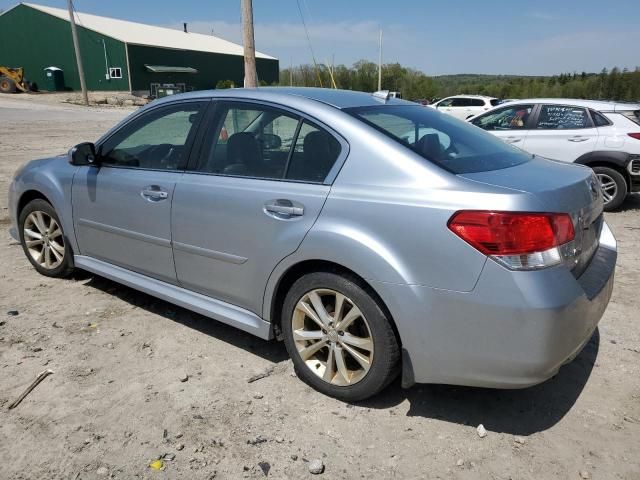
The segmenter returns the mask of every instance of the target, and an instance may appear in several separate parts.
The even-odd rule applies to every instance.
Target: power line
[[[313,49],[308,31],[299,0],[296,1],[300,16],[306,36],[311,54],[315,70],[317,76],[321,87],[322,87],[322,80],[320,76],[315,56]]]

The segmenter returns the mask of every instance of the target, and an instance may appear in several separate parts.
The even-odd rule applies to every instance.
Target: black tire
[[[603,166],[592,167],[599,180],[610,178],[615,184],[615,193],[609,201],[605,200],[604,209],[606,211],[611,211],[615,210],[621,206],[625,199],[628,191],[628,187],[624,176],[618,171],[612,168]]]
[[[34,267],[40,274],[51,277],[60,278],[68,277],[74,271],[73,258],[73,253],[69,245],[68,239],[66,237],[60,221],[53,207],[46,201],[42,199],[35,199],[28,203],[20,212],[18,222],[19,234],[22,247],[27,258]],[[64,243],[64,254],[61,263],[53,268],[46,268],[38,263],[33,257],[26,244],[24,228],[26,220],[30,214],[37,211],[43,212],[51,218],[55,220],[62,232],[62,239]]]
[[[283,305],[281,324],[285,345],[294,365],[298,377],[313,388],[324,394],[345,401],[359,401],[375,395],[388,385],[400,373],[400,351],[397,339],[389,319],[377,301],[367,292],[367,288],[356,279],[329,272],[315,272],[303,276],[294,283],[287,294]],[[366,320],[373,345],[373,355],[369,369],[361,379],[350,385],[336,385],[324,380],[318,375],[302,360],[293,337],[293,321],[296,305],[308,293],[317,289],[325,289],[337,292],[347,297],[362,313]]]
[[[0,92],[5,93],[15,93],[16,91],[16,87],[15,83],[12,79],[2,76],[4,77],[0,77]]]

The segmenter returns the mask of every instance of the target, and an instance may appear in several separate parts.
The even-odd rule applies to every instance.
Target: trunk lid
[[[590,168],[578,165],[534,157],[531,161],[512,167],[499,170],[462,174],[458,177],[486,184],[508,188],[533,195],[544,205],[547,212],[569,213],[573,220],[575,232],[575,240],[566,245],[571,257],[571,269],[576,277],[582,273],[591,259],[597,248],[603,220],[603,200],[598,181]]]

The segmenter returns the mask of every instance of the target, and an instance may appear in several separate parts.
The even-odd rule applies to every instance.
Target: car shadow
[[[614,211],[618,212],[633,211],[640,210],[640,193],[635,193],[627,196],[625,200],[619,208]]]
[[[580,395],[592,371],[598,354],[600,338],[597,328],[589,342],[575,360],[561,368],[556,376],[542,384],[524,389],[506,390],[438,385],[418,385],[406,390],[402,390],[398,380],[379,395],[357,405],[371,408],[388,409],[408,399],[409,409],[406,415],[428,418],[476,427],[481,423],[489,431],[524,436],[549,429],[561,420],[570,410]]]
[[[275,341],[265,341],[248,333],[173,304],[102,277],[84,271],[78,270],[74,275],[74,280],[86,280],[85,285],[116,297],[129,304],[152,313],[182,324],[187,327],[259,356],[273,363],[279,363],[289,359],[283,344]]]

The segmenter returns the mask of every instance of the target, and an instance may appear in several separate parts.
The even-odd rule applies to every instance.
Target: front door
[[[542,105],[535,126],[530,130],[524,143],[524,149],[529,152],[544,157],[561,161],[572,162],[581,156],[594,150],[597,144],[598,136],[598,129],[594,127],[586,108],[562,105]]]
[[[225,102],[218,105],[211,125],[206,127],[200,161],[186,172],[176,186],[172,215],[174,256],[178,281],[184,287],[249,310],[261,316],[264,291],[269,275],[281,260],[296,250],[320,213],[330,189],[329,183],[335,164],[343,149],[340,141],[324,129],[290,112],[256,103]]]
[[[168,282],[176,283],[176,279],[171,242],[171,207],[175,187],[187,162],[192,140],[205,104],[201,102],[184,102],[150,110],[123,126],[98,147],[100,167],[81,167],[74,178],[72,196],[74,225],[81,256],[85,255]]]

